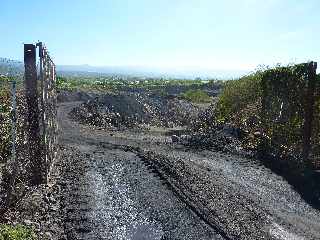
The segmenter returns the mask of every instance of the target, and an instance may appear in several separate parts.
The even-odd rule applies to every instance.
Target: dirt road
[[[283,179],[257,163],[240,157],[207,151],[191,151],[180,145],[171,143],[171,138],[165,135],[166,129],[155,129],[151,131],[132,131],[110,132],[79,124],[70,120],[67,115],[79,102],[61,103],[59,108],[60,140],[63,150],[61,154],[64,165],[64,171],[61,183],[62,189],[65,230],[69,239],[202,239],[320,239],[320,213],[306,204],[294,190]]]

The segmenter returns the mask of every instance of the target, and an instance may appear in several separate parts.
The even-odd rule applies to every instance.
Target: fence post
[[[30,177],[30,182],[33,186],[39,184],[43,182],[43,170],[41,152],[41,141],[40,137],[39,116],[38,96],[37,87],[37,79],[36,56],[36,46],[32,44],[24,44],[24,53],[25,75],[26,101],[28,108],[28,114],[27,118],[28,126],[29,155],[30,169],[29,168]]]
[[[313,167],[311,163],[308,159],[311,146],[312,123],[313,121],[314,115],[315,93],[316,75],[317,63],[315,62],[310,62],[308,66],[308,71],[307,88],[305,96],[305,108],[304,115],[303,136],[303,140],[302,159],[305,165],[309,168]]]

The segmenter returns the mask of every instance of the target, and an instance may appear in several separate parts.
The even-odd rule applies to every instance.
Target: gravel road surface
[[[167,185],[156,176],[152,169],[148,168],[136,154],[124,149],[120,149],[115,145],[110,145],[107,150],[104,145],[110,140],[118,141],[103,131],[95,131],[101,134],[94,140],[94,132],[86,127],[70,121],[67,117],[67,113],[74,107],[73,103],[60,106],[59,116],[60,124],[60,142],[63,146],[62,157],[65,163],[65,169],[62,183],[63,189],[63,205],[65,216],[65,230],[69,239],[134,239],[138,240],[147,239],[223,239],[219,234],[193,212],[188,207]]]
[[[64,171],[61,180],[65,230],[69,239],[202,239],[320,239],[320,213],[305,203],[286,181],[259,164],[247,159],[210,151],[190,151],[181,145],[172,143],[170,137],[165,135],[166,129],[154,129],[150,131],[129,131],[113,132],[79,124],[69,119],[68,114],[80,102],[67,102],[59,105],[60,139],[63,150],[61,154],[64,165]]]

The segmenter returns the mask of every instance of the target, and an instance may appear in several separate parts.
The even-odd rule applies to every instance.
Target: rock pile
[[[144,93],[134,93],[123,92],[119,93],[107,93],[91,99],[87,101],[80,106],[74,109],[70,114],[72,118],[82,123],[115,130],[127,128],[137,127],[141,124],[151,125],[164,127],[183,126],[190,124],[197,116],[199,114],[200,108],[185,100],[183,100],[166,96],[157,96]]]

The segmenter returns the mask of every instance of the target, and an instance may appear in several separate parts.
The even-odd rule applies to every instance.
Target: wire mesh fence
[[[40,68],[40,74],[39,78],[41,83],[41,102],[40,106],[41,112],[41,123],[40,123],[42,131],[41,133],[42,139],[42,143],[44,147],[43,156],[44,154],[46,173],[49,178],[51,166],[56,156],[57,152],[57,132],[58,128],[57,119],[57,101],[56,78],[56,69],[55,65],[50,57],[49,53],[45,46],[41,42],[37,45],[39,46]]]
[[[300,168],[318,168],[320,160],[319,137],[319,124],[320,118],[318,106],[319,97],[318,92],[318,85],[316,73],[317,65],[314,61],[289,67],[281,67],[265,71],[262,76],[262,112],[263,132],[266,137],[263,143],[264,151],[271,152],[276,155],[281,157],[296,156],[296,165]]]
[[[57,142],[57,107],[55,83],[56,79],[55,65],[51,59],[48,51],[42,43],[36,44],[24,44],[24,64],[25,68],[23,81],[19,80],[15,77],[2,77],[0,83],[0,138],[1,142],[0,146],[1,186],[1,208],[2,212],[24,195],[28,188],[39,184],[46,183],[50,174],[51,165],[56,155],[57,150],[56,146]],[[37,59],[39,63],[37,67]]]
[[[0,163],[2,164],[0,172],[1,172],[1,210],[4,210],[6,206],[15,201],[23,194],[27,186],[29,159],[27,157],[27,136],[26,134],[27,130],[26,119],[27,111],[25,97],[25,92],[19,80],[14,78],[5,84],[2,84],[0,94],[0,125],[1,133]]]

